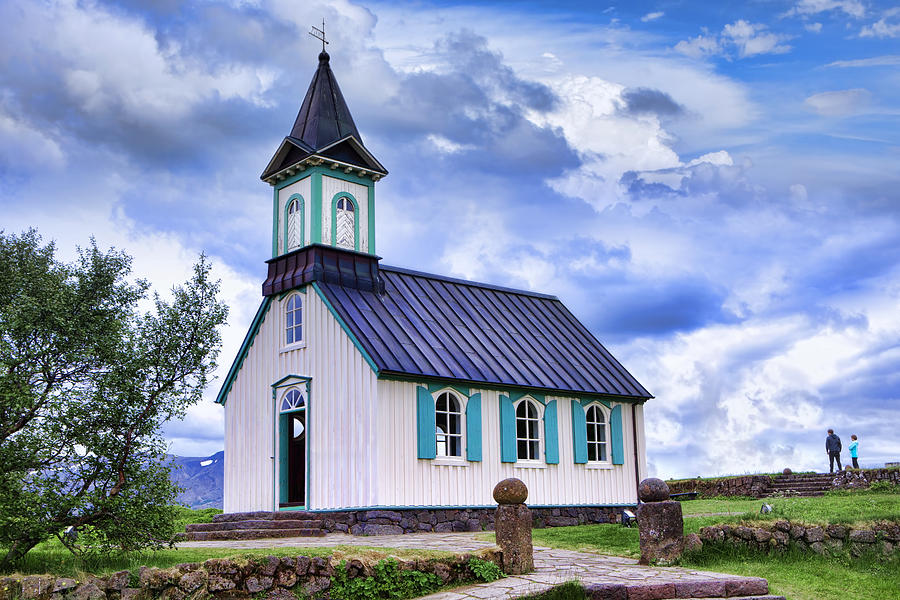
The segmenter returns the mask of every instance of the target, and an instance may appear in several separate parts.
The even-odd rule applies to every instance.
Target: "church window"
[[[282,399],[279,412],[282,413],[305,409],[305,399],[302,393],[296,389],[291,389],[285,393]]]
[[[288,252],[298,248],[302,245],[303,217],[303,206],[299,197],[292,197],[288,205],[287,212],[286,243]]]
[[[588,462],[609,462],[609,443],[608,420],[604,411],[598,404],[591,404],[587,410],[586,417],[587,457]]]
[[[435,418],[436,452],[437,457],[462,457],[462,410],[460,402],[456,396],[448,391],[438,395],[435,405]]]
[[[515,410],[517,460],[540,460],[540,418],[538,408],[534,402],[526,398],[519,402]]]
[[[293,294],[288,299],[285,309],[286,344],[294,344],[302,341],[302,297],[298,294]]]
[[[336,245],[344,248],[355,249],[355,222],[356,216],[354,203],[349,197],[343,196],[337,200],[335,211],[335,232],[336,236],[335,241]]]

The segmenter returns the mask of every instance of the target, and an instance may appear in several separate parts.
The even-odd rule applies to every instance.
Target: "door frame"
[[[273,511],[309,510],[310,506],[311,439],[310,427],[311,421],[311,377],[291,374],[284,377],[272,384],[273,432],[272,457],[273,469]],[[287,447],[285,443],[287,428],[281,425],[292,413],[305,411],[306,444],[305,455],[305,495],[303,505],[291,506],[281,506],[282,500],[282,480],[287,477],[287,470],[289,466]],[[304,408],[281,412],[280,405],[283,397],[292,388],[300,391],[304,398]]]

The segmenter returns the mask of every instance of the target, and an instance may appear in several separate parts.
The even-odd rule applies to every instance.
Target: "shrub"
[[[346,561],[341,561],[331,581],[330,597],[335,600],[392,599],[412,598],[424,595],[437,589],[442,585],[440,578],[434,574],[411,570],[401,572],[395,559],[383,559],[374,566],[374,576],[351,578],[346,568]]]
[[[486,582],[491,582],[506,576],[498,565],[492,562],[476,558],[471,558],[468,563],[468,566],[477,579]]]

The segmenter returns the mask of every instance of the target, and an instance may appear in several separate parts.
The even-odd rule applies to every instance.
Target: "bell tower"
[[[272,248],[273,258],[288,254],[313,244],[320,244],[375,255],[375,183],[387,175],[387,171],[365,147],[330,66],[330,55],[323,50],[319,55],[319,62],[291,131],[284,139],[261,175],[261,179],[272,186],[274,195]]]

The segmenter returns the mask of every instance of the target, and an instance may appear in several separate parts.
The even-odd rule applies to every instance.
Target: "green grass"
[[[572,581],[542,593],[533,594],[520,598],[520,600],[586,600],[587,596],[583,587],[578,581]]]
[[[61,576],[77,577],[87,573],[104,575],[124,570],[135,571],[142,566],[166,568],[183,563],[202,562],[210,558],[227,558],[248,559],[254,557],[277,556],[306,556],[310,557],[334,555],[336,559],[357,557],[375,560],[392,556],[403,559],[419,558],[424,559],[450,557],[454,552],[427,550],[384,548],[360,546],[308,547],[281,547],[253,549],[199,548],[180,548],[124,555],[117,555],[86,560],[76,557],[60,545],[42,544],[30,552],[16,570],[19,574],[50,574]]]
[[[176,507],[176,532],[185,532],[187,524],[200,523],[207,523],[212,522],[214,516],[223,512],[221,509],[212,508],[196,510],[181,506]]]

